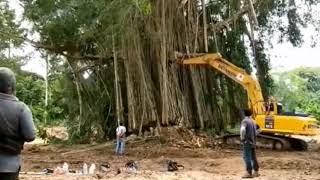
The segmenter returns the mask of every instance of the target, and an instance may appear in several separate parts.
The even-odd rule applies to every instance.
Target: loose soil
[[[189,180],[225,179],[227,180],[240,179],[244,172],[244,165],[240,149],[202,148],[191,148],[175,147],[155,142],[149,142],[145,143],[128,144],[126,148],[126,155],[122,157],[118,157],[114,155],[114,148],[112,143],[106,146],[96,145],[75,145],[71,146],[59,145],[48,145],[30,144],[26,145],[23,154],[23,159],[22,172],[40,172],[46,168],[54,168],[66,162],[70,164],[71,169],[79,170],[85,161],[88,164],[94,163],[99,164],[108,162],[111,166],[110,172],[93,176],[59,175],[60,176],[48,175],[39,175],[21,174],[20,178],[29,180],[40,179],[58,180],[63,179],[73,180],[80,179],[122,179],[141,180],[145,179],[172,180],[180,179]],[[258,152],[258,159],[260,163],[261,171],[261,176],[254,179],[279,180],[301,180],[320,179],[320,152],[316,149],[303,152],[280,152],[260,149]],[[166,172],[166,161],[170,159],[175,160],[186,168],[175,172]],[[129,160],[135,160],[139,168],[136,173],[129,173],[124,170],[124,165]],[[123,171],[119,174],[115,173],[119,167]]]

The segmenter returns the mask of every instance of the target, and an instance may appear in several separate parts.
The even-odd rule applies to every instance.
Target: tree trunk
[[[198,71],[194,68],[191,68],[191,76],[193,88],[193,91],[195,98],[196,105],[199,122],[199,127],[200,129],[204,129],[204,120],[205,122],[204,113],[203,100],[202,86],[199,76],[200,76]]]
[[[136,109],[135,105],[136,103],[134,95],[134,86],[133,79],[131,76],[131,63],[129,59],[124,65],[125,65],[126,84],[127,89],[128,113],[128,129],[136,129],[136,119],[135,112],[136,114]]]
[[[121,102],[120,98],[121,94],[119,83],[118,66],[117,55],[115,46],[115,42],[114,35],[112,37],[113,52],[114,66],[115,85],[115,89],[116,109],[116,116],[118,124],[119,125],[122,120],[121,111],[121,107],[120,102]]]
[[[82,132],[81,131],[81,127],[83,122],[82,123],[83,109],[83,103],[82,98],[83,100],[80,88],[80,82],[78,76],[79,75],[75,72],[78,72],[76,68],[76,65],[74,61],[70,62],[68,59],[67,63],[68,61],[69,67],[70,67],[74,78],[74,82],[75,84],[78,97],[79,113],[79,115],[77,117],[77,122],[79,123],[78,126],[78,133]]]
[[[48,55],[47,55],[45,60],[46,62],[46,70],[45,85],[45,106],[44,117],[45,125],[47,124],[48,110],[48,97],[49,91],[48,93],[49,89],[48,86],[49,70],[49,62]]]
[[[161,2],[162,6],[161,11],[161,30],[162,34],[161,39],[161,66],[161,71],[158,73],[162,73],[159,75],[162,76],[162,83],[161,81],[162,86],[161,90],[162,108],[162,124],[164,125],[168,125],[168,110],[169,105],[168,100],[168,74],[167,70],[166,49],[166,20],[165,22],[166,15],[165,0],[162,0]]]
[[[204,49],[207,54],[208,51],[208,42],[207,29],[207,25],[206,10],[206,6],[205,1],[207,0],[202,0],[202,6],[203,16],[203,20],[204,36]]]

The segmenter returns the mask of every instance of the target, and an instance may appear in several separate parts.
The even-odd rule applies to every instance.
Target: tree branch
[[[228,29],[229,27],[230,29],[229,24],[231,24],[239,19],[251,9],[249,7],[245,7],[247,8],[244,8],[237,13],[235,14],[231,17],[223,21],[213,24],[211,24],[210,30],[216,32],[220,31],[227,28]]]
[[[51,46],[45,45],[35,41],[29,39],[25,37],[19,36],[0,30],[0,34],[7,36],[11,36],[13,40],[14,39],[19,39],[31,44],[34,47],[38,49],[42,49],[47,50],[53,53],[64,56],[64,57],[77,60],[85,59],[92,60],[96,60],[107,59],[106,57],[95,55],[86,54],[79,56],[75,56],[67,54],[67,50],[66,48],[62,46],[62,47]]]
[[[253,4],[249,4],[251,5],[245,7],[235,14],[229,18],[223,21],[213,24],[211,24],[210,30],[216,32],[220,31],[224,29],[228,29],[230,28],[229,25],[241,18],[243,15],[247,13],[252,11],[252,9],[255,4],[259,5],[262,2],[258,0],[254,1],[256,2],[249,1]],[[253,20],[256,22],[256,19]]]

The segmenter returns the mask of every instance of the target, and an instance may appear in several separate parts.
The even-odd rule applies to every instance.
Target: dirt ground
[[[70,164],[70,169],[80,170],[84,162],[88,164],[95,163],[99,168],[99,164],[108,162],[111,166],[110,172],[93,176],[67,175],[62,176],[21,174],[20,178],[29,180],[38,179],[46,179],[53,180],[68,179],[72,180],[81,179],[122,179],[141,180],[145,179],[172,180],[180,179],[189,180],[225,179],[227,180],[240,179],[244,172],[244,166],[240,149],[234,149],[182,148],[164,146],[159,143],[145,143],[141,144],[135,144],[127,145],[127,154],[123,157],[118,157],[114,155],[114,151],[113,144],[102,145],[75,145],[71,146],[59,145],[26,145],[23,155],[23,161],[22,172],[40,172],[46,168],[54,168],[66,162]],[[304,152],[276,152],[269,150],[264,150],[260,149],[258,152],[258,158],[261,168],[260,177],[254,179],[284,180],[282,179],[299,180],[320,179],[320,151],[316,150],[312,150]],[[186,168],[175,172],[166,172],[166,161],[170,159],[175,160]],[[129,173],[125,171],[124,165],[129,160],[133,160],[137,162],[139,168],[136,173]],[[119,167],[123,171],[119,174],[115,173]],[[99,147],[92,150],[85,150],[93,147]]]

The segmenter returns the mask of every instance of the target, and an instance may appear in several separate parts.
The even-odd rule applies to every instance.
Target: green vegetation
[[[21,68],[23,65],[22,60],[18,58],[13,58],[9,59],[5,57],[1,57],[0,62],[0,66],[7,67],[11,69],[15,72],[17,81],[17,89],[16,96],[22,101],[29,105],[33,113],[36,124],[40,126],[47,125],[52,125],[60,123],[65,119],[64,115],[65,115],[63,107],[64,103],[58,104],[61,101],[62,93],[59,91],[64,90],[55,82],[59,80],[52,80],[50,84],[50,94],[52,101],[49,101],[50,103],[48,107],[48,112],[50,121],[46,124],[45,120],[45,109],[46,111],[45,102],[45,79],[39,75],[34,73],[28,72],[21,70]]]
[[[305,112],[310,114],[314,116],[320,121],[320,68],[300,68],[288,72],[276,73],[275,72],[274,76],[276,87],[275,89],[276,95],[286,108],[287,111]]]

